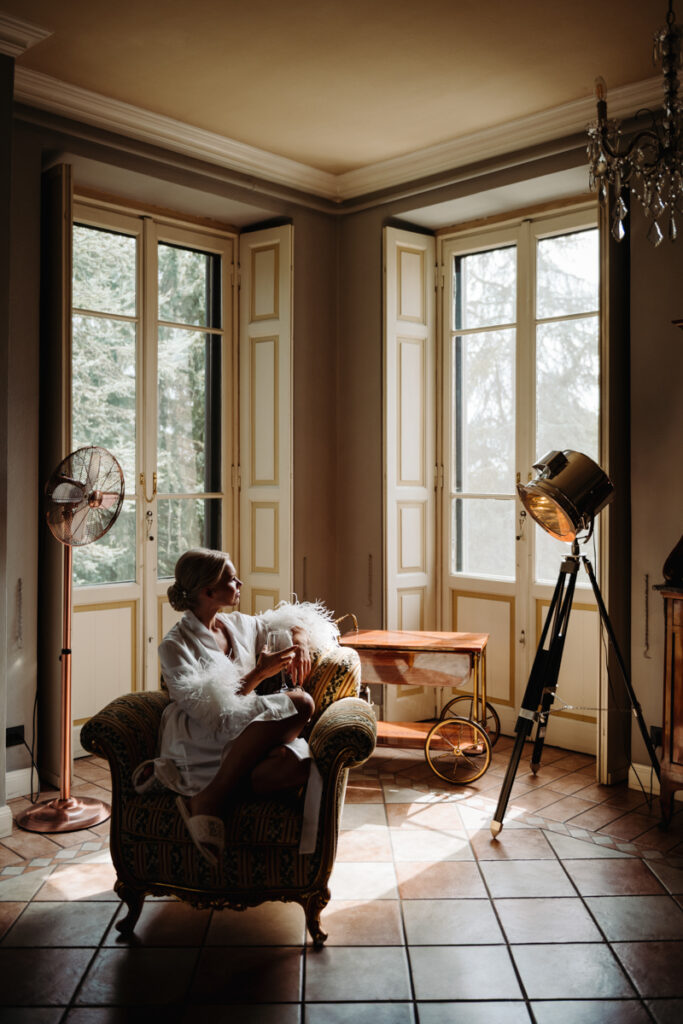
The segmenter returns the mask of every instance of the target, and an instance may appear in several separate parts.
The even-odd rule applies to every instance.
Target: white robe
[[[282,604],[256,617],[235,612],[220,617],[230,636],[231,652],[229,657],[222,651],[210,630],[190,611],[169,631],[159,648],[162,673],[171,701],[162,715],[160,755],[155,761],[155,776],[166,786],[185,795],[192,795],[203,789],[213,778],[236,738],[251,722],[286,719],[297,712],[286,691],[262,696],[253,691],[245,695],[240,692],[241,680],[254,668],[270,630],[304,627],[313,649],[324,649],[337,641],[338,631],[325,608],[318,604]],[[321,785],[319,772],[313,762],[306,794],[301,852],[310,852],[314,844]],[[308,743],[300,737],[287,744],[300,760],[312,757]]]

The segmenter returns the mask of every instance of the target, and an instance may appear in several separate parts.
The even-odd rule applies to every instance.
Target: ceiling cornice
[[[587,124],[596,117],[595,99],[591,97],[574,101],[494,127],[456,138],[411,154],[380,162],[337,176],[338,195],[344,199],[350,198],[403,184],[408,181],[488,160],[494,157],[584,132]],[[661,102],[661,77],[652,79],[615,89],[609,93],[609,112],[611,117],[620,119],[632,116],[637,110]]]
[[[336,198],[335,177],[328,173],[165,116],[72,85],[43,74],[17,66],[15,73],[15,100],[63,116],[112,131],[252,175],[328,198]]]
[[[335,175],[236,141],[223,136],[78,87],[19,66],[15,69],[15,99],[22,103],[115,132],[336,202],[341,202],[445,171],[465,166],[522,148],[583,132],[587,123],[595,117],[595,100],[584,98],[504,124],[339,175]],[[610,117],[625,118],[646,106],[659,105],[661,97],[661,78],[654,78],[612,90],[608,96]]]
[[[42,41],[52,35],[50,31],[0,12],[0,52],[15,58],[20,56],[28,49],[35,44]]]

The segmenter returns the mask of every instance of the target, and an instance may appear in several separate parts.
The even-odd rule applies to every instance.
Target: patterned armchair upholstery
[[[307,686],[317,705],[309,740],[324,783],[315,851],[309,854],[298,853],[303,814],[303,796],[288,794],[274,797],[237,799],[226,822],[226,845],[220,874],[199,855],[174,804],[175,794],[162,788],[138,795],[130,779],[137,764],[156,755],[160,718],[169,698],[163,691],[134,693],[116,699],[86,723],[80,732],[83,748],[108,759],[112,776],[111,856],[117,875],[115,890],[128,907],[128,913],[116,926],[123,935],[133,933],[146,895],[172,895],[197,907],[244,909],[270,900],[297,901],[303,906],[308,929],[316,946],[321,946],[327,937],[320,927],[320,915],[330,897],[328,882],[335,858],[338,831],[349,767],[361,765],[373,752],[377,727],[371,707],[359,697],[360,664],[356,651],[336,646],[316,659]]]

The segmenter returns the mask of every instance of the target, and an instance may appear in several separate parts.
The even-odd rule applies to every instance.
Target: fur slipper
[[[209,847],[214,847],[218,849],[220,855],[222,855],[225,843],[225,831],[223,821],[218,817],[206,815],[190,815],[187,805],[182,796],[177,796],[176,805],[194,844],[204,859],[214,868],[219,866],[219,859]]]

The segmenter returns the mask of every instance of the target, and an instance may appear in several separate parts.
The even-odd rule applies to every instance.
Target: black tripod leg
[[[582,555],[582,560],[592,586],[601,618],[619,666],[624,683],[626,687],[633,710],[653,768],[658,780],[660,780],[660,767],[656,752],[646,727],[641,708],[634,691],[610,620],[591,564],[587,556]]]
[[[553,694],[550,690],[546,690],[543,697],[542,707],[539,715],[536,733],[530,765],[532,773],[536,774],[540,766],[542,753],[545,741],[547,727],[547,723],[551,705],[553,701]]]
[[[533,718],[528,718],[528,728],[519,728],[508,767],[500,793],[496,810],[490,826],[493,837],[497,837],[503,826],[503,820],[509,799],[511,790],[527,736],[530,732],[533,724]]]
[[[534,660],[515,728],[517,736],[511,757],[501,789],[495,814],[490,826],[494,839],[502,829],[504,816],[525,742],[538,718],[539,710],[546,694],[550,693],[549,708],[554,694],[562,652],[563,632],[566,628],[577,570],[577,565],[574,559],[566,559],[561,568]],[[545,644],[550,631],[550,638],[547,650]]]
[[[539,644],[528,679],[515,729],[517,736],[498,800],[498,804],[490,829],[495,839],[500,832],[525,742],[535,722],[539,721],[539,712],[547,689],[554,689],[559,669],[559,657],[555,656],[558,632],[565,622],[571,602],[570,593],[568,605],[566,598],[570,588],[572,593],[577,567],[566,559],[559,573]],[[551,634],[548,649],[545,644],[549,633]],[[552,686],[546,687],[550,679]]]
[[[548,650],[548,666],[545,678],[545,686],[542,695],[535,740],[530,765],[533,774],[537,773],[541,763],[541,758],[545,740],[550,709],[554,701],[565,642],[573,600],[576,580],[575,570],[568,578],[565,592],[557,612],[557,617],[553,625],[550,643]]]

